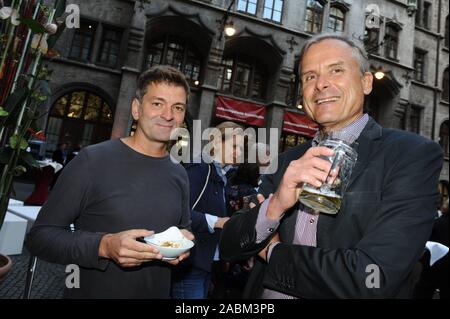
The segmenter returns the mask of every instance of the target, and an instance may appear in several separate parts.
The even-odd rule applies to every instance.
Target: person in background
[[[427,249],[421,259],[422,272],[414,290],[414,298],[419,299],[430,299],[434,297],[437,289],[438,290],[440,299],[449,299],[449,289],[450,285],[449,276],[449,252],[430,267],[430,253]],[[443,203],[440,210],[442,215],[435,220],[429,241],[437,242],[449,247],[449,215],[448,217],[449,202],[448,197]]]
[[[78,143],[67,156],[66,165],[77,156],[83,147],[84,146],[80,143]]]
[[[57,149],[53,152],[52,157],[52,161],[56,162],[64,166],[66,164],[67,154],[68,143],[66,142],[62,142],[57,145]]]
[[[231,199],[233,211],[238,211],[242,209],[248,209],[249,200],[252,200],[252,196],[257,194],[261,181],[261,172],[263,175],[270,163],[270,156],[269,145],[262,143],[254,143],[249,146],[249,153],[255,154],[255,162],[253,163],[249,161],[249,156],[245,156],[245,162],[238,165],[236,171],[231,180],[232,197]]]
[[[63,168],[67,164],[68,142],[62,142],[57,145],[57,149],[53,152],[52,157],[52,161],[61,164]],[[50,189],[54,189],[53,188],[62,172],[62,169],[61,169],[53,175],[53,176],[50,183]]]
[[[229,181],[230,175],[233,171],[233,165],[241,154],[242,150],[243,138],[242,134],[236,134],[228,138],[225,133],[226,130],[242,130],[241,126],[233,122],[224,122],[215,127],[221,132],[220,140],[211,140],[215,147],[210,154],[202,154],[201,163],[186,164],[185,167],[189,178],[192,228],[193,233],[196,239],[196,244],[192,250],[189,263],[178,268],[174,272],[172,287],[172,297],[178,299],[202,299],[207,298],[212,278],[215,296],[222,290],[224,275],[219,257],[218,244],[222,228],[228,220],[231,213],[231,208],[229,204]],[[227,156],[225,150],[231,150],[231,156]]]

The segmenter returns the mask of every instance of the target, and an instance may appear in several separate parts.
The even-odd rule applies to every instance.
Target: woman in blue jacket
[[[185,266],[174,270],[172,285],[172,298],[179,299],[202,299],[207,297],[211,278],[212,263],[219,260],[218,244],[221,230],[231,214],[229,202],[229,192],[230,186],[228,181],[231,176],[233,169],[232,164],[236,163],[236,159],[242,155],[243,139],[243,134],[235,134],[231,137],[225,135],[225,129],[243,129],[240,125],[233,122],[224,122],[216,127],[221,132],[221,138],[212,141],[215,145],[213,154],[202,154],[201,163],[194,163],[185,165],[189,177],[190,187],[191,216],[192,222],[191,227],[195,237],[195,245],[191,252],[190,258],[186,262]]]

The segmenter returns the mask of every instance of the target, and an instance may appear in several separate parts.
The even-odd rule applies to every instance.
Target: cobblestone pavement
[[[35,299],[55,299],[62,298],[64,289],[65,277],[65,267],[61,265],[49,263],[41,260],[38,260],[33,282],[30,298]],[[10,256],[13,262],[13,266],[5,280],[0,286],[0,299],[15,299],[23,297],[26,279],[26,275],[30,256],[28,252],[24,249],[21,255]]]
[[[43,299],[49,299],[62,298],[63,294],[65,279],[65,266],[54,264],[39,260],[37,265],[32,288],[30,298]],[[13,266],[5,280],[0,286],[0,299],[11,299],[22,298],[25,286],[26,276],[30,255],[24,247],[22,254],[10,256],[13,262]],[[16,195],[12,197],[24,201],[33,190],[34,185],[28,181],[15,182],[15,189]]]

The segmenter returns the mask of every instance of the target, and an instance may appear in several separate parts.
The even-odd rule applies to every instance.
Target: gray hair
[[[312,45],[316,44],[325,40],[331,39],[341,41],[347,44],[351,47],[354,56],[358,61],[360,66],[360,70],[361,74],[363,74],[370,71],[369,67],[369,63],[367,54],[363,48],[363,47],[359,45],[349,38],[341,35],[335,34],[330,34],[324,33],[326,34],[321,34],[314,36],[307,40],[302,48],[299,58],[299,75],[301,75],[301,66],[302,60],[304,56],[307,51]]]

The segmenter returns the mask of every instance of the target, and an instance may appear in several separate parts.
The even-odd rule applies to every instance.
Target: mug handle
[[[345,152],[341,151],[336,151],[337,153],[333,160],[332,164],[329,171],[328,172],[326,182],[326,184],[330,184],[329,185],[333,183],[335,179],[332,181],[329,180],[331,176],[329,175],[339,166],[340,166],[345,155]]]

